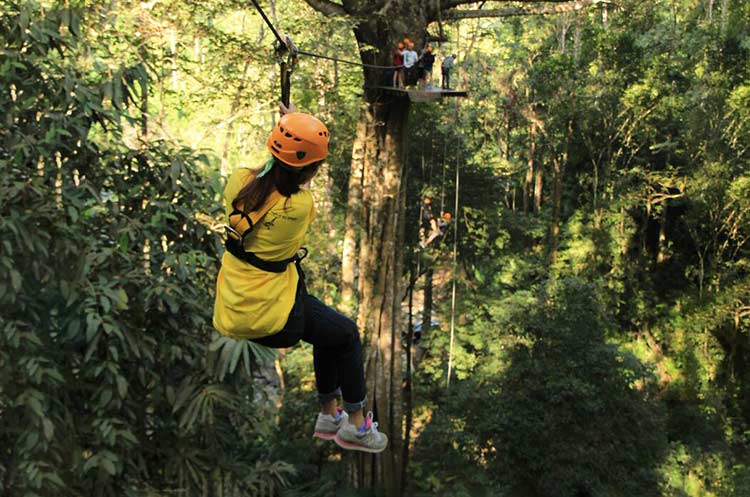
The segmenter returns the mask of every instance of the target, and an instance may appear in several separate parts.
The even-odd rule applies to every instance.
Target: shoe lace
[[[377,426],[378,428],[378,422],[373,421],[373,415],[372,411],[369,411],[367,415],[367,420],[369,420],[369,422],[372,433],[378,433]]]

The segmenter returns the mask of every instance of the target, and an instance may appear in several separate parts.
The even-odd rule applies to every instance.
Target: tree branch
[[[305,0],[307,4],[315,10],[319,12],[328,17],[345,16],[349,14],[342,5],[335,3],[330,0]]]
[[[476,4],[478,0],[441,0],[442,11],[463,5]],[[530,4],[549,3],[565,3],[571,0],[503,0],[507,2],[514,1],[517,3],[526,3]]]
[[[539,5],[520,7],[510,7],[501,9],[481,10],[458,10],[454,9],[446,11],[443,15],[443,19],[449,19],[453,20],[471,18],[498,17],[509,17],[527,15],[546,15],[562,13],[578,10],[594,5],[601,4],[610,4],[609,0],[575,0],[562,2],[555,5]]]

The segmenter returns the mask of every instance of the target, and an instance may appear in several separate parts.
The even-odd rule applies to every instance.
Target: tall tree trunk
[[[512,117],[511,110],[506,109],[506,118],[507,120],[505,132],[505,148],[504,153],[506,165],[510,165],[510,144],[512,124]],[[510,193],[511,187],[510,185],[512,177],[507,177],[505,185],[504,204],[507,209],[511,209]]]
[[[413,294],[416,275],[412,267],[409,273],[409,280],[411,283],[409,287],[408,316],[408,329],[406,345],[406,373],[404,385],[405,421],[404,439],[402,460],[403,462],[403,470],[401,487],[402,495],[406,491],[407,485],[410,447],[413,416],[412,368],[413,360],[412,352],[414,335],[413,316]]]
[[[527,162],[528,166],[523,192],[523,210],[524,214],[527,214],[529,210],[529,197],[532,189],[532,185],[534,177],[534,160],[536,145],[536,127],[533,121],[529,125],[529,145]]]
[[[368,120],[370,116],[365,106],[363,107],[357,127],[356,134],[353,144],[352,156],[348,189],[348,194],[344,232],[344,240],[342,256],[341,295],[341,303],[340,310],[345,311],[352,311],[354,307],[354,288],[357,241],[361,222],[362,204],[362,193],[363,171],[366,161],[372,157],[366,157],[368,134],[374,134],[374,124]]]
[[[558,40],[558,49],[559,53],[564,54],[566,53],[567,38],[567,34],[570,28],[571,24],[567,16],[561,16],[559,20],[560,33]]]
[[[357,128],[365,127],[364,156],[362,175],[362,208],[359,271],[360,285],[358,324],[364,334],[366,347],[365,366],[369,400],[380,426],[389,436],[389,447],[365,467],[364,460],[368,456],[361,457],[360,466],[365,482],[372,481],[390,496],[400,495],[402,479],[403,434],[403,375],[400,308],[402,278],[405,199],[404,139],[410,102],[402,98],[384,97],[376,88],[382,75],[380,71],[365,69],[366,102]],[[381,32],[362,24],[355,31],[359,42],[377,46],[390,46],[387,40],[380,40]]]
[[[569,156],[569,147],[574,131],[573,120],[569,118],[568,125],[568,130],[564,146],[561,160],[556,157],[553,159],[554,171],[554,199],[552,236],[551,247],[551,260],[552,264],[556,263],[558,254],[560,224],[561,202],[563,179]],[[575,98],[572,103],[575,107]]]
[[[557,156],[553,157],[554,177],[553,210],[553,223],[551,233],[551,261],[553,265],[557,262],[560,225],[561,195],[562,186],[563,166]]]
[[[666,199],[661,207],[659,230],[657,258],[657,263],[661,264],[666,261],[667,257],[666,249],[667,245],[666,233],[668,218],[668,202]]]
[[[316,204],[316,209],[319,215],[319,226],[323,226],[328,235],[328,242],[325,248],[327,254],[335,254],[337,249],[335,241],[338,237],[338,229],[332,216],[333,206],[333,190],[334,184],[330,171],[330,167],[323,167],[311,181],[311,188],[317,192],[324,192],[323,196],[319,195]],[[330,68],[323,65],[316,65],[313,71],[313,81],[318,94],[316,115],[324,122],[334,122],[336,109],[336,98],[328,98],[335,90],[335,80],[328,77]],[[327,304],[332,300],[328,285],[323,290],[323,299]],[[325,270],[331,269],[326,265]]]
[[[424,337],[430,332],[432,317],[433,295],[433,279],[434,271],[432,267],[429,267],[425,273],[425,280],[423,290],[423,302],[422,325],[421,332]]]
[[[536,165],[535,172],[534,199],[534,212],[539,213],[541,209],[542,198],[543,190],[543,180],[544,168],[542,162],[540,162]]]
[[[146,80],[142,79],[140,83],[141,88],[140,117],[140,138],[146,141],[148,134],[148,84]]]
[[[411,398],[411,384],[403,381],[405,366],[402,361],[403,345],[401,341],[403,324],[401,300],[403,279],[399,276],[405,274],[403,252],[400,248],[405,240],[406,226],[407,185],[409,180],[409,172],[404,166],[399,195],[399,202],[396,226],[396,239],[398,243],[395,248],[394,263],[396,270],[393,280],[393,287],[392,310],[394,318],[392,328],[393,336],[399,338],[392,341],[392,351],[395,359],[391,364],[391,392],[400,396],[391,398],[393,426],[398,431],[402,452],[399,463],[400,480],[396,489],[403,497],[408,476],[408,458],[410,439],[409,435],[404,442],[401,436],[404,431],[402,424],[406,421],[406,429],[411,430],[412,403]]]
[[[402,395],[400,358],[401,354],[400,333],[394,307],[398,309],[401,261],[403,257],[397,224],[403,216],[399,200],[403,165],[401,160],[404,130],[408,106],[394,102],[379,102],[368,105],[368,123],[386,123],[375,128],[375,140],[367,140],[366,147],[375,149],[374,161],[365,161],[363,176],[363,220],[359,269],[361,287],[358,323],[364,333],[367,346],[366,373],[369,396],[381,427],[387,431],[390,440],[388,449],[376,459],[375,475],[379,485],[385,487],[387,495],[399,495],[401,478],[401,437],[402,423],[399,415]]]
[[[225,135],[220,168],[220,173],[222,177],[228,177],[228,157],[234,122],[235,117],[239,109],[242,98],[242,94],[245,87],[250,61],[250,59],[247,59],[243,68],[242,78],[236,92],[231,106],[229,118],[227,118]]]
[[[354,187],[350,193],[346,239],[346,270],[342,272],[342,292],[353,293],[353,256],[356,250],[356,214],[360,215],[358,326],[364,335],[366,376],[369,402],[381,427],[389,436],[389,447],[378,456],[360,456],[354,472],[357,483],[381,487],[385,496],[401,495],[403,469],[403,374],[401,334],[403,323],[400,306],[403,267],[404,217],[406,200],[404,152],[404,141],[409,105],[408,99],[391,95],[377,88],[383,83],[383,70],[364,66],[364,101],[357,129],[357,141],[352,160],[352,179]],[[359,47],[378,47],[360,52],[361,61],[370,64],[389,65],[390,52],[399,40],[408,35],[421,47],[426,27],[437,18],[437,4],[429,2],[398,1],[379,4],[375,13],[372,2],[361,0],[346,0],[342,3],[320,0],[306,0],[311,7],[328,16],[345,16],[357,19],[354,33]],[[357,201],[357,182],[361,180],[361,201]]]
[[[176,35],[173,27],[170,31],[170,49],[171,67],[172,87],[175,92],[178,90],[178,77],[177,58]]]
[[[62,210],[64,206],[63,199],[63,172],[62,155],[58,150],[55,154],[55,163],[56,167],[55,182],[55,199],[56,207],[60,210]]]
[[[579,60],[580,52],[581,41],[582,27],[581,28],[583,16],[579,15],[577,12],[575,16],[574,39],[574,57],[573,55],[575,65],[577,65]]]

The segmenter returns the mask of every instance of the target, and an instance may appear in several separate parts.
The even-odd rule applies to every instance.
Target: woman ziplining
[[[247,339],[270,348],[288,348],[302,340],[313,345],[314,371],[321,409],[317,416],[313,437],[334,441],[344,449],[376,453],[386,449],[388,438],[378,431],[371,412],[363,414],[366,392],[359,330],[354,322],[308,294],[300,261],[308,254],[301,244],[315,213],[312,193],[304,187],[315,175],[328,154],[329,132],[325,125],[312,115],[296,112],[294,106],[281,105],[281,117],[266,142],[272,157],[261,170],[238,169],[230,177],[224,192],[228,237],[217,282],[213,324],[222,335],[237,339]],[[343,397],[343,408],[338,406],[338,396]]]
[[[421,207],[420,220],[420,228],[419,232],[420,242],[419,241],[420,248],[425,249],[436,239],[445,234],[451,221],[452,217],[451,213],[446,211],[441,210],[440,216],[436,217],[432,211],[432,203],[430,197],[425,197]]]
[[[385,450],[389,439],[378,431],[372,412],[364,415],[366,392],[359,331],[352,320],[330,308],[307,293],[301,261],[308,253],[302,247],[302,240],[314,216],[313,196],[303,186],[312,179],[328,153],[329,133],[324,124],[311,115],[299,113],[289,104],[291,77],[298,53],[327,59],[340,60],[299,50],[288,36],[281,37],[255,0],[254,4],[276,38],[275,54],[280,66],[282,102],[280,119],[268,139],[267,146],[272,156],[263,169],[256,170],[240,169],[229,178],[224,194],[228,222],[226,248],[218,278],[213,324],[222,335],[237,339],[247,339],[271,348],[288,348],[302,340],[312,344],[316,384],[321,408],[318,412],[313,436],[333,441],[345,449],[377,453]],[[376,69],[386,69],[390,67],[339,60],[345,63]],[[343,400],[343,407],[338,406],[339,395]]]

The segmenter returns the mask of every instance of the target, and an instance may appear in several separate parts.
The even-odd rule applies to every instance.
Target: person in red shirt
[[[393,87],[404,88],[404,54],[403,56],[404,44],[400,42],[397,47],[393,52],[393,64],[394,68],[392,85]]]

